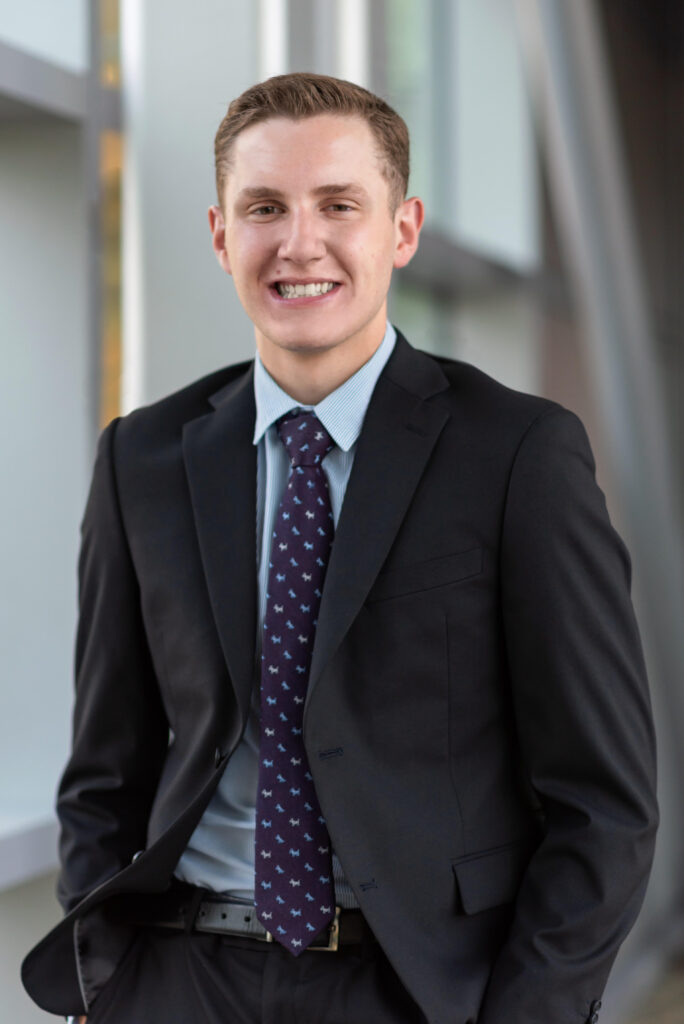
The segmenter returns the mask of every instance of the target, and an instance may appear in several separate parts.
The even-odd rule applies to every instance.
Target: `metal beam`
[[[453,300],[465,292],[471,295],[505,287],[533,286],[533,282],[516,271],[487,257],[482,256],[455,243],[453,239],[427,226],[421,233],[420,245],[416,256],[401,272],[402,281],[425,290],[439,298],[446,300]]]
[[[86,117],[86,84],[84,75],[63,68],[0,41],[0,95],[44,114],[49,114],[80,122]]]

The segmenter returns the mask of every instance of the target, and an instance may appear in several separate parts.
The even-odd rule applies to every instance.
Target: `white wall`
[[[447,208],[446,215],[459,243],[523,271],[534,269],[539,259],[538,185],[533,130],[517,38],[513,7],[511,0],[455,0],[454,49],[454,116],[456,135],[453,206]]]
[[[233,0],[205,0],[188,14],[187,0],[122,0],[123,64],[123,90],[126,130],[124,213],[124,337],[125,350],[124,404],[128,408],[165,394],[204,373],[254,354],[253,330],[239,304],[230,279],[219,269],[211,248],[207,217],[208,206],[216,201],[213,172],[213,138],[230,100],[258,78],[256,4]]]
[[[3,497],[0,506],[0,559],[3,577],[3,613],[0,618],[2,714],[0,718],[0,835],[30,821],[39,821],[51,816],[55,781],[67,751],[73,638],[75,622],[78,525],[86,494],[92,438],[88,411],[89,365],[86,312],[86,217],[83,199],[79,131],[74,126],[48,119],[0,124],[0,348],[3,370],[0,380],[0,475]]]
[[[89,65],[88,30],[88,0],[0,0],[0,40],[12,46],[76,72],[83,72]]]
[[[0,921],[8,927],[0,927],[0,1009],[2,1020],[8,1024],[49,1024],[60,1019],[42,1011],[29,999],[19,982],[20,965],[24,955],[44,934],[49,924],[56,923],[62,916],[54,894],[56,877],[53,872],[29,884],[22,885],[0,893]]]
[[[90,363],[87,332],[86,258],[87,231],[79,128],[57,120],[39,118],[0,124],[0,451],[0,562],[3,582],[0,621],[0,967],[0,1018],[22,1024],[49,1019],[29,1002],[20,985],[18,966],[27,949],[62,916],[53,894],[54,878],[39,877],[56,863],[56,828],[53,809],[55,785],[68,751],[73,639],[75,626],[78,529],[88,483],[93,436],[90,414]]]
[[[539,188],[534,136],[518,42],[512,0],[383,0],[387,44],[379,76],[388,99],[407,122],[411,138],[411,175],[408,192],[421,195],[426,204],[426,225],[461,246],[525,272],[539,264]]]

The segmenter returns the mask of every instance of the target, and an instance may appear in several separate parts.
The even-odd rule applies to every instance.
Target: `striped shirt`
[[[338,521],[367,407],[378,378],[394,347],[397,334],[389,322],[383,340],[371,358],[352,376],[315,406],[301,406],[278,385],[268,373],[257,354],[254,377],[256,416],[253,442],[257,447],[257,570],[259,621],[257,664],[260,664],[261,628],[265,615],[270,543],[277,511],[290,469],[288,456],[277,434],[276,421],[291,410],[312,408],[336,444],[322,464],[328,483],[335,526]],[[231,758],[216,790],[176,868],[176,876],[186,881],[218,891],[252,897],[254,880],[254,841],[259,742],[259,688],[255,685],[250,716],[242,739]],[[345,881],[338,861],[334,856],[333,861],[337,902],[344,907],[357,905],[351,889]]]

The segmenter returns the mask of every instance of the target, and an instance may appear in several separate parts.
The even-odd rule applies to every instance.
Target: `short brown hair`
[[[221,207],[227,177],[230,170],[231,147],[239,133],[252,125],[271,118],[282,117],[298,120],[326,113],[345,116],[361,116],[369,126],[379,149],[383,175],[388,182],[392,213],[406,196],[409,173],[409,137],[405,122],[384,100],[360,86],[344,80],[313,73],[297,72],[272,77],[251,87],[231,102],[215,136],[214,152],[217,194]]]

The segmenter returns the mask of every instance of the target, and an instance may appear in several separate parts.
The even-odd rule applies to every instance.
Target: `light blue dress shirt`
[[[230,760],[213,797],[194,832],[176,868],[176,876],[192,884],[244,896],[252,896],[254,883],[254,841],[259,742],[259,687],[255,686],[251,711],[243,737]],[[259,627],[257,642],[260,655],[261,629],[265,614],[270,544],[276,514],[289,472],[289,459],[277,432],[276,421],[292,409],[303,408],[272,379],[257,354],[254,375],[256,414],[253,442],[257,447],[257,568]],[[352,376],[312,409],[337,445],[322,462],[328,483],[335,526],[338,520],[353,463],[357,442],[372,393],[396,342],[396,332],[388,321],[384,339],[371,358]],[[338,860],[333,861],[337,900],[343,906],[356,905],[353,894],[345,882]]]

